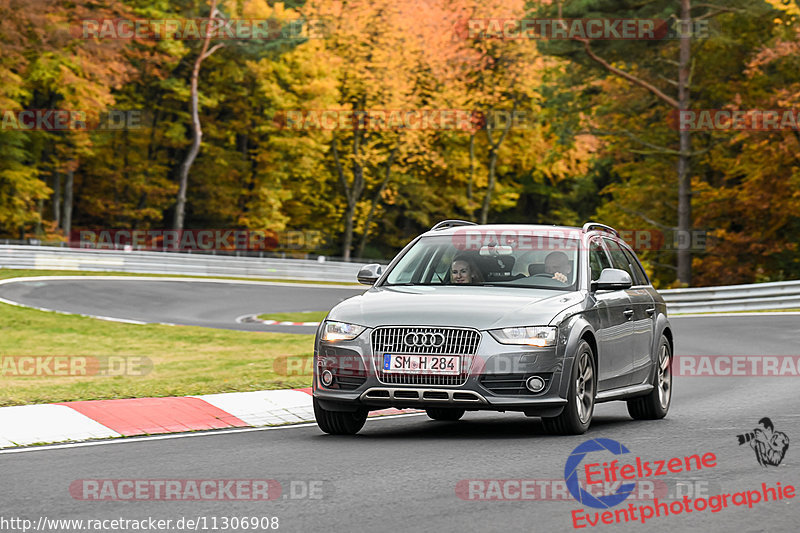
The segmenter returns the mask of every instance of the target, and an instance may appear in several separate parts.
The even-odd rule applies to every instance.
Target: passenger
[[[545,273],[553,275],[553,279],[566,284],[569,283],[570,276],[572,272],[572,264],[566,253],[559,251],[549,253],[545,260]]]
[[[464,257],[456,257],[452,263],[450,272],[452,283],[459,284],[468,284],[481,283],[484,281],[480,271],[471,259]]]

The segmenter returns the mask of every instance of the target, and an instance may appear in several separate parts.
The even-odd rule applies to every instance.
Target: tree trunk
[[[347,202],[348,206],[345,215],[345,231],[343,247],[343,260],[349,262],[351,259],[351,250],[353,241],[354,225],[354,221],[357,204],[363,190],[363,185],[364,181],[363,174],[363,168],[358,161],[354,160],[352,168],[353,176],[353,185]]]
[[[199,73],[202,62],[223,45],[217,44],[209,50],[211,35],[210,30],[204,38],[201,50],[194,64],[191,77],[191,105],[192,127],[192,144],[180,168],[179,175],[179,189],[174,216],[173,229],[182,230],[184,225],[186,197],[187,193],[189,172],[199,152],[202,138],[202,132],[198,108],[198,85]],[[217,0],[213,0],[209,17],[209,29],[213,26],[210,22],[217,16]]]
[[[44,199],[40,197],[37,203],[37,215],[38,215],[36,223],[34,232],[37,238],[39,238],[43,235],[42,223],[44,208]]]
[[[351,259],[351,252],[353,237],[353,230],[356,204],[349,202],[345,213],[345,231],[342,252],[343,261],[349,262]]]
[[[488,214],[496,180],[496,165],[499,147],[503,142],[511,128],[511,119],[506,124],[502,133],[495,144],[492,139],[492,130],[487,120],[486,130],[488,143],[488,160],[489,164],[487,190],[483,200],[479,221],[480,224],[486,224],[488,219]],[[517,102],[515,99],[510,116],[514,116],[517,108]]]
[[[198,109],[198,77],[202,54],[201,54],[195,63],[191,78],[191,102],[192,128],[192,144],[180,168],[179,177],[179,188],[176,206],[174,215],[173,228],[177,230],[182,230],[184,225],[186,197],[188,186],[188,178],[191,167],[195,159],[199,152],[202,136],[202,132]]]
[[[366,244],[368,239],[369,231],[376,207],[382,196],[383,192],[388,184],[391,176],[391,168],[393,161],[398,149],[396,147],[391,153],[387,161],[385,171],[385,176],[373,197],[365,222],[365,228],[360,240],[357,251],[356,256],[359,259],[363,257]]]
[[[489,158],[488,181],[486,194],[484,197],[479,219],[479,224],[486,224],[488,219],[488,214],[493,191],[496,179],[496,171],[497,151],[494,149],[489,149]]]
[[[53,218],[57,229],[60,225],[61,221],[61,178],[60,173],[56,168],[53,175],[53,194],[52,198],[53,210]]]
[[[474,132],[470,135],[469,150],[469,174],[467,186],[467,211],[471,220],[474,215],[474,208],[472,207],[473,197],[473,190],[475,167],[475,142],[476,132]]]
[[[66,184],[65,183],[63,214],[63,226],[64,234],[70,239],[72,217],[73,201],[74,164],[74,162],[70,162],[68,166]]]
[[[671,97],[653,85],[612,65],[592,51],[590,39],[576,38],[575,40],[583,43],[585,51],[589,57],[610,72],[634,84],[646,89],[676,110],[687,110],[690,104],[691,64],[691,41],[692,35],[691,0],[681,0],[679,58],[679,68],[677,85],[678,91],[678,99]],[[692,220],[691,207],[691,178],[690,171],[691,149],[691,131],[679,131],[679,152],[677,165],[678,191],[677,279],[681,284],[690,285],[692,272],[691,239]]]
[[[360,148],[360,135],[358,130],[355,131],[353,141],[353,153],[354,155],[352,167],[353,179],[352,184],[348,183],[339,156],[336,136],[334,135],[332,141],[331,148],[338,177],[344,192],[347,205],[345,213],[345,229],[342,250],[342,257],[344,261],[350,261],[351,257],[351,249],[353,240],[354,220],[357,203],[363,192],[364,187],[363,174],[363,169],[358,161],[358,156]]]
[[[691,285],[692,259],[690,248],[692,223],[691,206],[691,177],[690,173],[691,141],[691,131],[679,131],[680,139],[680,153],[678,163],[678,228],[677,277],[680,284]],[[690,102],[690,72],[691,50],[691,32],[689,27],[691,23],[690,0],[681,0],[681,14],[682,28],[680,44],[678,91],[679,110],[685,110],[689,108]]]

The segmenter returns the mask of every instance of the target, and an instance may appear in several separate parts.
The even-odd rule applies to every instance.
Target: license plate
[[[420,374],[439,375],[458,375],[460,372],[460,357],[449,355],[404,355],[390,354],[384,353],[383,372],[388,373]]]

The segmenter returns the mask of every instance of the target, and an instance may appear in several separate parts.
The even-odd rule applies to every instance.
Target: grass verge
[[[307,312],[293,312],[271,313],[258,315],[258,318],[264,320],[286,321],[297,322],[321,322],[327,315],[329,311],[309,311]]]
[[[79,400],[175,396],[290,388],[311,386],[310,365],[287,365],[287,356],[310,358],[313,352],[313,336],[211,329],[202,327],[125,324],[0,304],[0,406]],[[22,366],[20,356],[53,356],[104,357],[115,356],[118,361],[128,357],[153,364],[148,373],[139,372],[145,366],[119,371],[122,375],[108,376],[92,375],[20,375],[20,371],[29,371],[32,365]],[[97,275],[97,273],[3,270],[0,278],[36,275]],[[308,374],[297,375],[286,368],[309,370]],[[34,373],[42,374],[46,371],[35,369]]]

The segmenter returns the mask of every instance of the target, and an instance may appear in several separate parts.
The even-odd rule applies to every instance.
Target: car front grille
[[[377,328],[372,332],[371,342],[379,381],[388,384],[431,385],[456,386],[465,384],[474,356],[477,352],[481,337],[477,330],[458,328],[408,327],[389,327]],[[442,355],[459,355],[461,360],[461,371],[459,375],[427,375],[386,373],[382,371],[383,357],[386,353],[401,355],[421,354]]]

